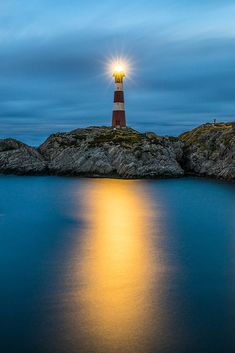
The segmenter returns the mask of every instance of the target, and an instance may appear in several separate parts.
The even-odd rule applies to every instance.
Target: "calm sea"
[[[235,184],[195,178],[188,178],[176,180],[132,181],[101,179],[85,179],[54,177],[0,177],[0,353],[205,353],[235,353]]]

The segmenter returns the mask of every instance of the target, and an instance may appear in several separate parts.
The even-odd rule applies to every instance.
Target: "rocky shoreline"
[[[29,175],[63,175],[97,177],[107,177],[131,179],[136,178],[148,178],[181,177],[188,174],[193,175],[212,177],[231,181],[235,181],[235,129],[233,123],[223,123],[219,124],[205,124],[198,127],[177,137],[159,136],[151,132],[147,133],[141,133],[129,128],[115,130],[109,127],[93,127],[77,129],[70,132],[53,134],[41,145],[36,149],[14,139],[0,139],[0,174]]]

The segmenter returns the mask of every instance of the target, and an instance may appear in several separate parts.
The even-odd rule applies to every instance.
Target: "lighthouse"
[[[125,77],[124,68],[120,65],[116,65],[115,69],[113,73],[113,76],[115,80],[114,99],[114,104],[112,118],[112,127],[115,128],[125,128],[126,126],[125,110],[124,103],[123,79]]]

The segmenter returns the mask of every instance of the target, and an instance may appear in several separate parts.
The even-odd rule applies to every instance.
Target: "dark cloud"
[[[193,3],[189,10],[185,1],[176,2],[170,1],[164,3],[159,0],[159,9],[152,0],[146,7],[143,1],[137,1],[135,12],[128,16],[133,9],[134,3],[129,4],[119,24],[116,19],[112,20],[107,16],[114,3],[111,1],[107,7],[96,8],[89,17],[87,7],[82,6],[83,15],[77,17],[77,23],[74,19],[71,6],[66,7],[64,2],[60,1],[53,17],[52,8],[42,1],[34,1],[35,7],[28,7],[30,16],[26,18],[21,12],[16,14],[17,2],[10,1],[9,6],[0,5],[2,19],[8,30],[0,30],[1,49],[0,54],[0,135],[18,137],[37,145],[48,133],[60,130],[68,130],[80,126],[99,124],[109,124],[112,107],[112,77],[105,76],[105,60],[113,53],[120,53],[134,58],[135,65],[130,79],[126,78],[126,102],[128,122],[134,127],[141,129],[148,127],[161,133],[177,134],[202,122],[210,120],[215,117],[226,120],[232,120],[235,112],[234,92],[235,86],[235,69],[234,64],[235,54],[234,33],[226,20],[221,16],[220,34],[212,23],[220,21],[219,11],[214,13],[217,17],[208,18],[209,29],[200,27],[197,23],[202,5],[216,11],[221,4],[207,1],[202,4]],[[222,10],[230,18],[229,10],[232,2],[227,1]],[[38,16],[47,8],[47,17]],[[10,8],[14,15],[10,17],[6,16]],[[186,19],[189,15],[193,16],[191,23]],[[151,12],[152,9],[158,10],[160,14]],[[183,6],[188,12],[183,12]],[[144,14],[141,18],[141,8]],[[67,19],[66,25],[63,18]],[[63,10],[67,16],[63,16]]]

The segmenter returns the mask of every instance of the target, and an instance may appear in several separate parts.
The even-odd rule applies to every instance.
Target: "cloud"
[[[75,1],[66,6],[64,1],[57,2],[56,9],[53,2],[32,1],[32,5],[22,0],[20,7],[18,2],[10,0],[7,4],[0,4],[0,45],[0,119],[2,136],[13,135],[26,141],[37,142],[53,131],[72,129],[78,126],[110,123],[113,96],[112,87],[112,77],[105,76],[105,61],[111,54],[120,52],[134,59],[134,69],[130,79],[127,76],[125,84],[128,122],[134,127],[143,128],[142,119],[151,125],[151,129],[165,133],[178,133],[189,127],[216,117],[232,120],[235,107],[233,94],[235,87],[235,70],[234,66],[235,50],[233,29],[230,25],[234,5],[229,0],[223,3],[207,1],[202,3],[179,1],[158,2],[158,6],[152,0],[145,5],[143,1],[131,2],[126,6],[121,0],[119,9],[115,12],[116,2],[112,1],[97,8],[96,2],[90,2],[79,9]],[[213,23],[220,23],[220,35]],[[21,12],[24,4],[25,12]],[[204,24],[207,18],[208,25]]]

